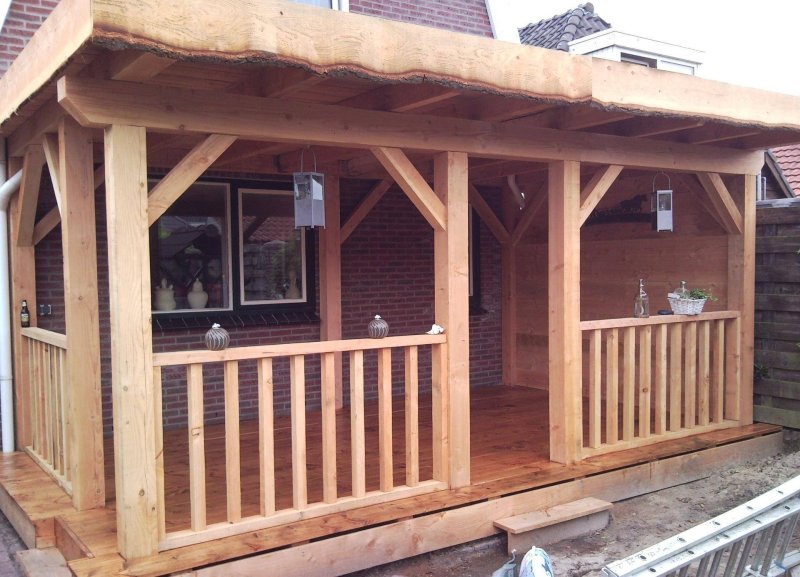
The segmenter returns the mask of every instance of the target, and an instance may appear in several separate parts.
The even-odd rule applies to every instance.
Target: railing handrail
[[[67,339],[66,335],[37,327],[29,327],[21,329],[21,333],[24,337],[51,345],[66,350],[67,348]]]
[[[608,329],[667,324],[684,323],[703,321],[731,319],[739,318],[742,314],[738,311],[717,311],[703,313],[696,315],[658,315],[647,318],[624,318],[593,320],[580,322],[580,329],[584,331],[600,329]]]
[[[218,362],[249,360],[254,359],[353,351],[441,344],[446,342],[446,335],[423,335],[398,336],[379,339],[353,339],[291,343],[242,347],[234,347],[219,351],[198,350],[158,353],[153,355],[153,366],[171,366]]]

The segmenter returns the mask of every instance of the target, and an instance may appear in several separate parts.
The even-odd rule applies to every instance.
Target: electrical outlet
[[[38,312],[39,316],[48,316],[52,315],[52,305],[48,304],[39,304],[38,307]]]

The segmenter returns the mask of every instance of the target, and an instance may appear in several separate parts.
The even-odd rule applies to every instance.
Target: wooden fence
[[[30,416],[32,439],[31,445],[24,448],[29,455],[62,486],[67,493],[72,495],[72,489],[69,466],[70,462],[70,449],[68,445],[67,420],[65,413],[65,376],[67,353],[67,340],[65,335],[38,328],[22,328],[23,346],[27,347],[29,356]]]
[[[157,419],[157,453],[163,457],[160,391],[164,367],[185,367],[188,398],[189,529],[168,531],[165,519],[171,496],[164,492],[164,462],[159,463],[160,548],[164,550],[359,507],[377,504],[447,488],[445,374],[446,336],[418,335],[379,339],[345,340],[235,348],[219,351],[194,351],[154,354]],[[224,395],[224,479],[225,519],[220,522],[208,522],[207,440],[204,419],[204,366],[215,363],[223,365]],[[253,363],[257,365],[259,418],[258,423],[258,514],[243,516],[243,503],[239,375],[240,363]],[[319,356],[321,407],[321,501],[310,502],[307,456],[306,358]],[[432,476],[421,479],[418,393],[420,377],[419,351],[423,347],[431,348],[432,426]],[[347,354],[350,379],[349,451],[337,451],[334,360],[337,353]],[[405,398],[403,408],[404,438],[405,454],[403,471],[398,471],[394,456],[392,389],[392,350],[402,351]],[[366,450],[364,356],[368,350],[377,356],[377,451]],[[274,388],[279,385],[291,388],[290,427],[277,427],[273,403]],[[278,469],[291,468],[286,485],[291,492],[290,507],[279,508],[276,499],[276,477]],[[288,428],[291,436],[288,466],[276,458],[276,436]],[[337,473],[343,454],[349,459],[350,484],[345,494],[340,494]],[[288,383],[279,383],[272,366],[275,359],[289,359]],[[371,490],[365,476],[368,465],[379,470],[379,485]],[[402,475],[406,483],[395,485],[395,479]],[[378,462],[367,463],[372,454]]]
[[[800,219],[800,199],[795,200],[763,201],[758,203],[757,216],[756,261],[756,295],[754,416],[756,420],[800,429],[800,309]]]
[[[645,445],[736,425],[739,418],[740,355],[741,349],[739,312],[721,311],[692,316],[671,315],[637,319],[627,318],[581,322],[581,329],[588,344],[588,355],[584,355],[584,374],[588,376],[588,410],[583,419],[583,457]]]

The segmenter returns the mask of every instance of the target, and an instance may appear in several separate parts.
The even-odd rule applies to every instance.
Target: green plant
[[[688,295],[689,299],[697,300],[706,299],[712,301],[718,300],[712,293],[710,289],[696,288],[689,290]]]
[[[769,378],[770,373],[769,372],[769,368],[766,366],[758,363],[754,363],[754,375],[753,373],[754,382],[758,382],[764,379]]]

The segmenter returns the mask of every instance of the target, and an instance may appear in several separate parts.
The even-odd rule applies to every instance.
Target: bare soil
[[[544,547],[552,559],[556,575],[560,577],[599,576],[603,565],[627,556],[733,508],[786,481],[800,473],[800,432],[787,430],[784,436],[784,451],[778,456],[760,459],[754,454],[754,460],[743,465],[723,469],[704,479],[657,492],[615,503],[610,524],[605,529],[581,538],[562,542]],[[348,577],[488,577],[507,560],[505,535],[491,538],[355,573]]]

